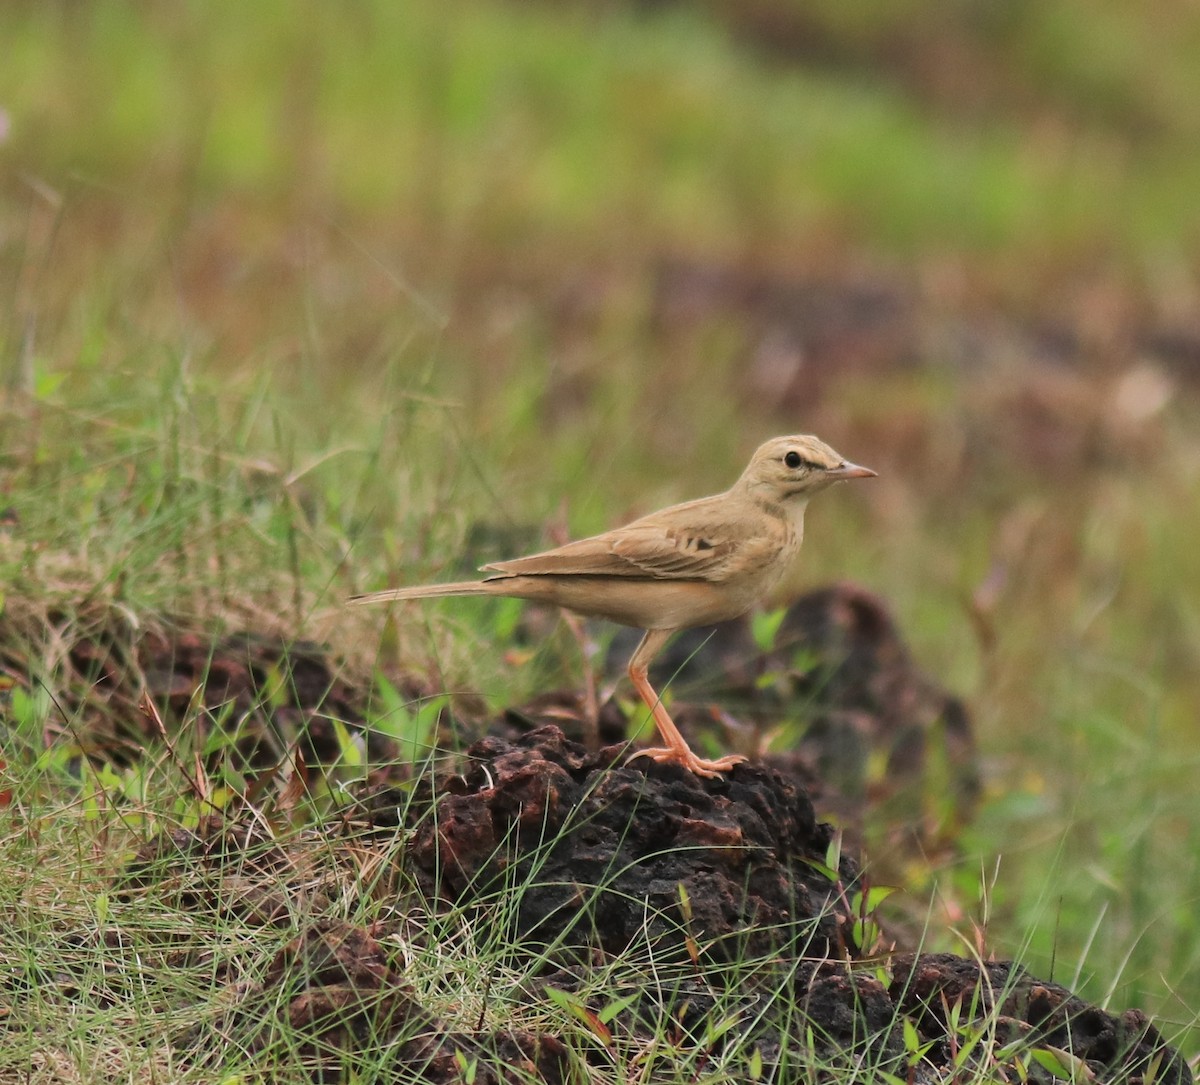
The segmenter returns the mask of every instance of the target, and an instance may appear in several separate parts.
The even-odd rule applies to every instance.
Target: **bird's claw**
[[[648,757],[657,762],[675,762],[699,777],[715,778],[742,762],[749,760],[745,756],[733,754],[713,760],[699,757],[688,748],[660,747],[639,750],[630,755],[629,761],[639,757]]]

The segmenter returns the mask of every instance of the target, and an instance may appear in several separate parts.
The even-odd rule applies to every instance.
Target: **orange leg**
[[[636,690],[651,712],[656,726],[666,746],[640,750],[631,755],[631,759],[646,756],[658,761],[675,761],[699,776],[714,777],[747,759],[740,755],[731,755],[715,760],[700,758],[691,750],[648,680],[648,667],[650,662],[665,645],[676,630],[648,630],[631,658],[628,667],[628,674]]]

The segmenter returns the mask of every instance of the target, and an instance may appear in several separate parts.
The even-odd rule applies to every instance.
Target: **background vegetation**
[[[1197,403],[1200,380],[1200,14],[1184,0],[973,3],[608,3],[144,3],[26,1],[0,9],[0,618],[11,637],[50,627],[60,639],[120,616],[131,628],[254,628],[323,639],[361,674],[385,652],[501,703],[578,673],[577,653],[557,636],[521,666],[471,606],[444,607],[381,640],[383,615],[344,612],[346,593],[461,571],[490,533],[523,546],[554,520],[580,534],[727,484],[762,437],[815,431],[881,478],[815,507],[795,587],[851,577],[887,597],[925,668],[971,700],[987,768],[987,798],[955,861],[914,871],[910,893],[932,895],[930,942],[953,945],[944,921],[985,924],[987,946],[1118,1010],[1134,1004],[1159,1017],[1189,1055],[1200,1052],[1200,813],[1194,781],[1200,762],[1200,446]],[[70,787],[55,790],[9,734],[4,794],[48,835],[30,848],[27,823],[4,842],[11,864],[46,878],[48,838],[64,899],[97,891],[66,870],[85,852],[104,854]],[[11,695],[9,726],[50,738],[52,710]],[[12,922],[30,902],[9,887]]]

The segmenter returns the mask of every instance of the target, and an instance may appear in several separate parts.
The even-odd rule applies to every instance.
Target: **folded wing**
[[[752,564],[770,560],[779,552],[780,540],[770,536],[747,537],[743,524],[739,530],[722,518],[701,516],[687,517],[652,515],[617,529],[537,554],[484,566],[483,571],[502,576],[558,575],[604,576],[668,580],[677,579],[719,582]]]

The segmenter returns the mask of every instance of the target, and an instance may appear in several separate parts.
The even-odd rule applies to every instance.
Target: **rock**
[[[944,1047],[956,1039],[961,1047],[974,1026],[976,1033],[989,1015],[996,1015],[1000,1027],[991,1046],[1001,1046],[1019,1040],[1027,1047],[1063,1052],[1085,1062],[1095,1082],[1119,1081],[1134,1084],[1147,1080],[1175,1085],[1191,1085],[1193,1078],[1181,1054],[1166,1044],[1144,1014],[1134,1009],[1115,1015],[1090,1004],[1059,985],[1037,979],[1013,962],[979,962],[946,954],[907,954],[894,957],[890,964],[893,978],[889,990],[898,1011],[913,1021],[922,1037]],[[960,1031],[956,1037],[948,1019],[954,1010],[960,1011]],[[948,1063],[947,1055],[939,1053],[938,1061]]]
[[[549,725],[510,742],[489,736],[468,751],[469,767],[455,793],[437,796],[432,815],[420,817],[408,856],[424,892],[453,901],[486,894],[504,882],[524,886],[517,912],[518,936],[618,954],[635,941],[648,938],[664,951],[687,949],[690,939],[716,960],[747,948],[756,951],[805,939],[818,955],[857,953],[850,936],[852,920],[840,899],[860,875],[852,859],[841,859],[839,887],[822,872],[834,831],[817,822],[808,796],[780,772],[760,764],[743,764],[716,780],[702,780],[676,766],[639,759],[625,764],[625,747],[610,746],[592,754]]]

